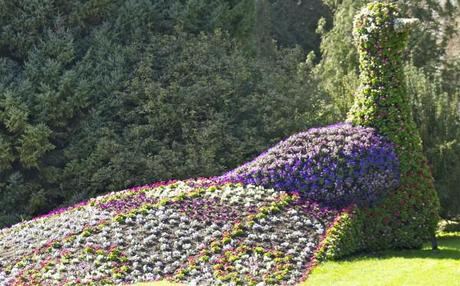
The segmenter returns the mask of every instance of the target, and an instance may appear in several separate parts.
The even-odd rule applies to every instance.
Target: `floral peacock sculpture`
[[[306,131],[286,139],[253,160],[219,177],[162,182],[109,194],[0,231],[0,285],[117,285],[165,279],[196,285],[265,285],[294,284],[305,278],[318,260],[335,258],[361,250],[372,250],[389,248],[418,247],[434,233],[437,221],[438,202],[429,169],[422,152],[421,141],[411,116],[402,81],[402,54],[413,20],[400,19],[396,6],[388,3],[371,3],[356,16],[354,34],[360,56],[361,84],[347,122]]]
[[[354,35],[358,48],[361,72],[360,77],[361,85],[356,95],[354,105],[349,114],[348,121],[356,125],[373,127],[382,135],[393,142],[400,162],[401,180],[399,188],[388,196],[374,208],[363,208],[359,216],[363,223],[363,235],[368,238],[365,247],[373,249],[387,248],[418,247],[432,235],[434,235],[438,220],[439,201],[433,183],[433,179],[426,159],[422,151],[422,142],[412,116],[403,82],[402,55],[412,26],[417,23],[417,19],[401,19],[395,6],[391,4],[375,3],[362,10],[355,20],[354,27]]]
[[[400,17],[397,7],[389,3],[375,2],[362,9],[355,19],[353,33],[359,54],[361,84],[355,96],[355,100],[347,121],[353,125],[335,125],[298,134],[281,143],[253,161],[231,172],[230,176],[239,178],[246,182],[284,190],[302,190],[305,197],[332,205],[357,205],[350,212],[344,214],[342,223],[338,223],[327,238],[320,254],[328,258],[335,258],[363,249],[373,250],[391,248],[418,248],[433,235],[437,226],[439,204],[430,170],[422,150],[422,143],[412,116],[403,82],[402,57],[411,28],[417,23],[417,19],[405,19]],[[363,135],[367,132],[371,132],[389,140],[393,147],[383,147],[375,141],[369,142]],[[342,128],[350,136],[344,139],[336,136]],[[400,178],[397,173],[393,150],[398,158]],[[400,179],[398,188],[394,189],[394,181]],[[354,182],[344,188],[344,182]],[[343,173],[351,175],[343,177]]]

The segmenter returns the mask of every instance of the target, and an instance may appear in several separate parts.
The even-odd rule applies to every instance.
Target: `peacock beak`
[[[420,20],[416,18],[396,18],[394,21],[394,28],[396,32],[403,32],[409,30],[420,23]]]

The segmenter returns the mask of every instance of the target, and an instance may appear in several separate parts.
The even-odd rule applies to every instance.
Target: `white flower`
[[[420,22],[418,19],[414,18],[396,18],[393,23],[395,31],[400,32],[409,27],[411,27],[415,25]]]
[[[259,232],[257,231],[262,231],[263,229],[262,225],[261,225],[257,223],[255,223],[252,227],[253,230]]]

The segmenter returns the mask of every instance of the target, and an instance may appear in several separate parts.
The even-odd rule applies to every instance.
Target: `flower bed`
[[[332,209],[325,209],[314,203],[304,201],[296,194],[285,194],[261,187],[222,182],[211,184],[191,181],[167,184],[148,189],[138,189],[112,194],[92,200],[85,204],[21,227],[13,227],[0,241],[0,246],[8,244],[14,245],[18,255],[2,260],[0,270],[0,285],[57,285],[118,284],[166,279],[175,279],[182,282],[205,282],[213,285],[233,281],[280,283],[293,283],[302,277],[325,229],[329,227],[339,212]]]
[[[298,191],[305,198],[339,207],[344,207],[353,203],[362,204],[373,203],[398,186],[399,180],[399,163],[392,145],[380,136],[372,128],[354,127],[349,124],[344,123],[321,128],[315,128],[292,136],[278,144],[252,161],[224,175],[225,178],[250,184],[260,185],[282,191]]]
[[[330,227],[340,211],[332,209],[322,208],[317,204],[302,200],[297,194],[291,195],[286,194],[280,196],[279,200],[272,203],[268,206],[259,209],[258,213],[249,216],[243,221],[233,226],[232,230],[222,234],[220,238],[213,241],[196,256],[187,266],[176,273],[175,280],[200,285],[232,284],[237,285],[257,285],[261,283],[268,285],[288,284],[293,285],[299,281],[309,270],[308,265],[315,255],[318,246],[326,229]]]

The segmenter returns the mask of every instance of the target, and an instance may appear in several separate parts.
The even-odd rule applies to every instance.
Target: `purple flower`
[[[355,127],[347,123],[341,123],[326,127],[313,129],[293,135],[262,154],[253,160],[232,171],[228,172],[222,177],[228,180],[259,185],[281,191],[291,192],[298,189],[305,198],[335,206],[341,207],[354,203],[371,203],[388,192],[396,188],[399,183],[399,162],[392,145],[371,128]]]

